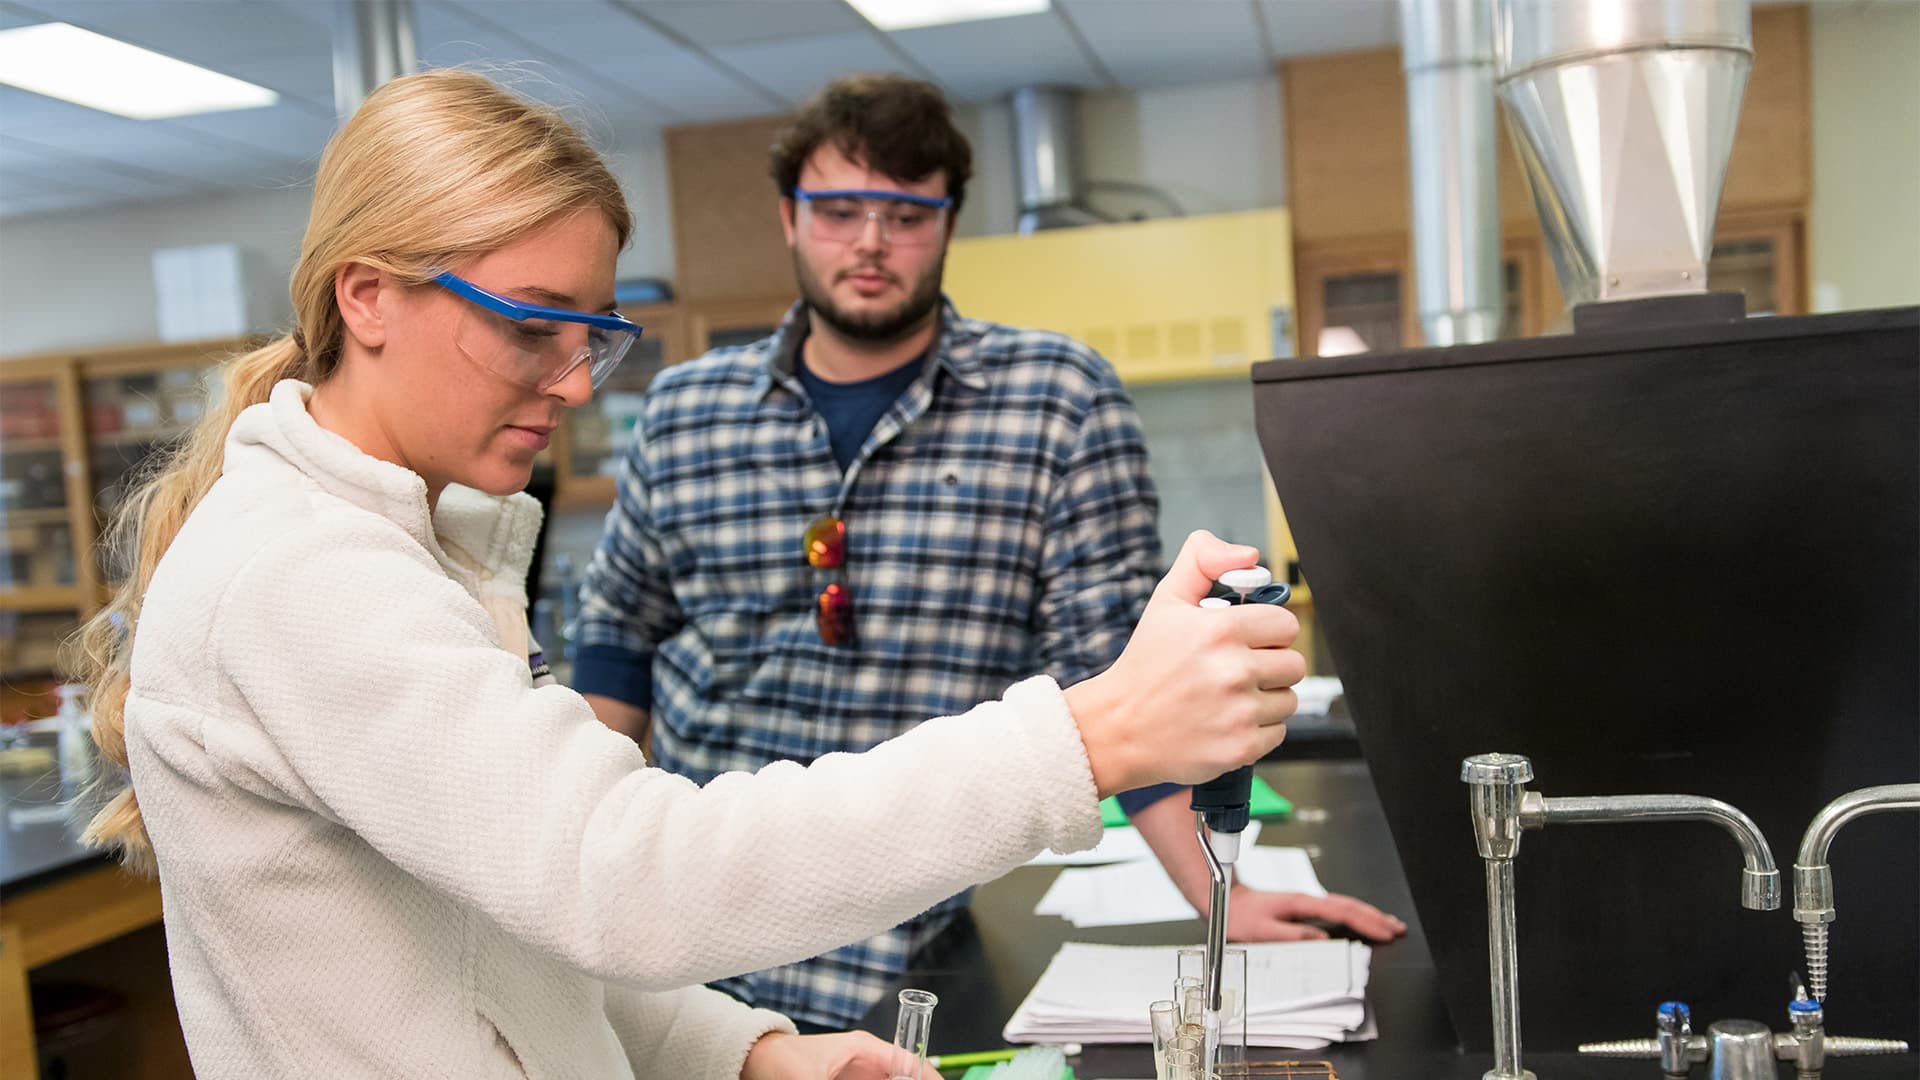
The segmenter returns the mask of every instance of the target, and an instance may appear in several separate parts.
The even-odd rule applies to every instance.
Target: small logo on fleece
[[[551,677],[551,671],[545,660],[543,651],[535,651],[529,656],[528,661],[530,666],[532,679],[537,680],[543,677]]]

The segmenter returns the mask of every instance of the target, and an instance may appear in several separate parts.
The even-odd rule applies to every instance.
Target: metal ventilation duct
[[[1569,306],[1589,302],[1704,291],[1715,217],[1751,61],[1751,37],[1748,0],[1496,0],[1496,69],[1499,91],[1517,131],[1515,140]]]
[[[1403,64],[1406,79],[1415,276],[1420,318],[1428,345],[1443,346],[1491,341],[1498,336],[1504,301],[1499,244],[1496,168],[1492,22],[1486,0],[1400,0]]]
[[[339,0],[334,7],[333,51],[334,86],[337,120],[343,124],[370,92],[387,81],[414,70],[417,62],[415,18],[411,0]]]
[[[1078,205],[1080,186],[1076,157],[1078,141],[1077,106],[1071,90],[1044,87],[1024,87],[1014,93],[1012,99],[1016,167],[1019,191],[1018,234],[1029,235],[1037,230],[1097,223],[1103,219]]]

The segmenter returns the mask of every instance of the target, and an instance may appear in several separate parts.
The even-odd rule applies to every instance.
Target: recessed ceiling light
[[[1051,0],[847,0],[872,24],[882,30],[890,31],[1038,13],[1049,9]]]
[[[0,31],[0,82],[83,106],[136,119],[156,119],[267,106],[277,103],[278,95],[271,90],[65,23],[48,23]]]

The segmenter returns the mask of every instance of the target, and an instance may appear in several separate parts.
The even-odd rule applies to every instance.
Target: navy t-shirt
[[[852,463],[879,420],[920,374],[927,358],[924,353],[893,370],[867,379],[849,383],[830,382],[813,373],[806,365],[802,348],[795,359],[800,379],[817,412],[827,424],[832,452],[843,471]]]

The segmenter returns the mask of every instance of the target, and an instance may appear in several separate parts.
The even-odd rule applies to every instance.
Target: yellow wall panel
[[[963,314],[1013,325],[1059,331],[1082,340],[1106,356],[1128,382],[1233,376],[1242,378],[1251,363],[1272,357],[1271,328],[1276,308],[1290,313],[1293,306],[1292,239],[1287,210],[1265,210],[1045,231],[1031,236],[997,236],[954,241],[947,256],[945,287]]]

